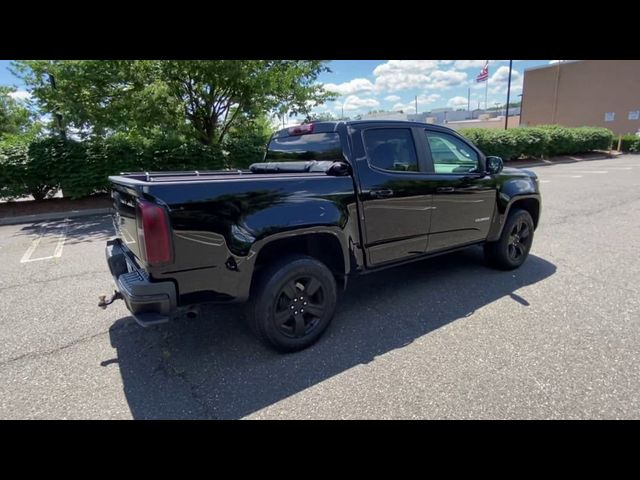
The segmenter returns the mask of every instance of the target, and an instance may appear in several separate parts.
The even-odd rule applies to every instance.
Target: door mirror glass
[[[504,166],[503,161],[500,157],[494,156],[487,156],[486,159],[486,169],[489,174],[493,175],[497,174],[501,172]]]

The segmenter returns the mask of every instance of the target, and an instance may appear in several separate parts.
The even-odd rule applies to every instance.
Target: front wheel
[[[256,284],[254,301],[250,305],[249,319],[253,331],[268,345],[280,351],[290,352],[304,349],[316,342],[325,330],[333,318],[337,299],[336,284],[333,274],[323,263],[311,257],[302,255],[291,255],[267,267],[261,272]]]
[[[526,210],[516,209],[510,213],[505,224],[500,237],[498,241],[492,242],[487,242],[484,247],[485,257],[490,264],[495,267],[504,270],[512,270],[517,268],[522,265],[528,256],[533,241],[534,229],[534,224],[531,215]]]

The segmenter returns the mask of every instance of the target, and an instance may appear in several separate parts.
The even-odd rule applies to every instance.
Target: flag
[[[480,82],[487,81],[488,79],[489,74],[488,69],[488,61],[487,61],[481,71],[477,76],[476,78],[476,82]]]

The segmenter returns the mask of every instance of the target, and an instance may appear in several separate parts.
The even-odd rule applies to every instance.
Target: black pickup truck
[[[346,288],[348,278],[474,245],[483,245],[488,262],[499,269],[515,269],[526,260],[540,216],[541,200],[537,176],[528,171],[504,167],[499,157],[488,157],[452,129],[422,123],[389,121],[312,122],[276,132],[270,140],[264,160],[243,171],[222,171],[131,173],[110,177],[114,207],[114,222],[119,238],[107,242],[106,255],[117,289],[111,298],[100,297],[102,307],[121,297],[137,321],[144,326],[161,323],[197,304],[212,302],[247,302],[247,316],[256,335],[280,351],[295,351],[309,346],[319,338],[334,316],[338,288]]]

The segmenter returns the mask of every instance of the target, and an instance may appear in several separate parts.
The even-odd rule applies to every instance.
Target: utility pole
[[[555,124],[556,122],[557,104],[558,99],[558,95],[560,76],[560,66],[562,62],[562,60],[558,60],[557,64],[558,66],[556,74],[554,97],[553,107],[551,120],[551,124]]]
[[[470,86],[468,89],[468,106],[467,111],[470,111]]]
[[[418,109],[417,94],[415,97],[415,112],[417,116],[418,113]]]
[[[512,74],[512,60],[510,60],[508,81],[507,100],[505,118],[505,130],[509,129],[508,128],[509,107],[510,97],[510,90]]]
[[[519,121],[518,125],[520,126],[522,120],[523,106],[523,93],[522,93],[518,95],[520,98],[520,106],[519,117]]]
[[[488,106],[487,102],[488,96],[488,85],[489,79],[488,76],[485,82],[485,113],[487,110]],[[487,59],[487,66],[489,61]]]

